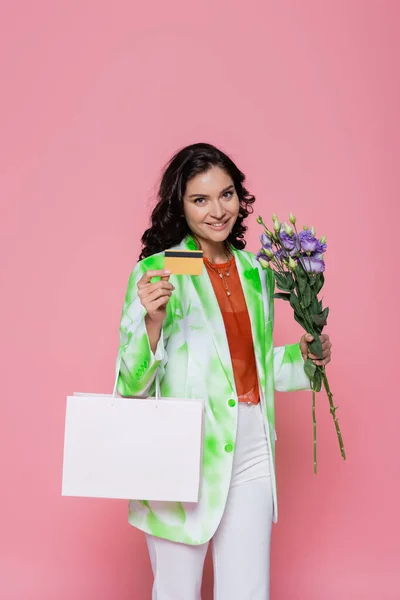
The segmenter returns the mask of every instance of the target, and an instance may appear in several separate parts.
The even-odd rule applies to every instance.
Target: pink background
[[[399,107],[400,9],[397,0],[317,0],[165,2],[40,1],[4,2],[0,10],[1,144],[0,166],[2,285],[1,305],[2,403],[1,422],[0,597],[4,600],[143,600],[150,598],[151,572],[142,534],[127,525],[127,502],[60,497],[65,399],[70,392],[111,390],[120,314],[129,272],[133,268],[161,167],[176,148],[195,141],[211,141],[229,152],[248,176],[248,185],[258,198],[256,211],[268,221],[273,211],[285,220],[290,210],[328,239],[329,249],[324,303],[332,308],[327,330],[333,342],[333,361],[328,369],[349,460],[342,462],[325,396],[318,397],[319,475],[312,472],[311,398],[308,393],[277,395],[279,522],[273,529],[271,600],[398,600],[400,596],[400,505],[398,354],[398,239],[393,231],[399,217]],[[287,306],[277,305],[276,344],[297,341],[301,333]],[[204,599],[211,599],[212,573],[208,557],[204,585]],[[257,251],[259,229],[252,218],[248,248]]]

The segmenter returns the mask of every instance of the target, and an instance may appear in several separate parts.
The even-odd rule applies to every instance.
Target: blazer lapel
[[[262,374],[265,368],[265,324],[264,301],[260,276],[258,268],[254,266],[249,256],[245,253],[232,248],[241,281],[244,294],[250,319],[255,355],[259,373]]]
[[[207,270],[204,267],[201,276],[194,275],[189,277],[198,296],[202,312],[203,312],[206,324],[210,332],[219,358],[231,387],[234,394],[236,394],[232,364],[229,347],[222,315]],[[196,242],[190,236],[184,240],[180,246],[192,250],[197,250]]]
[[[263,374],[265,369],[265,324],[264,301],[260,276],[258,268],[254,266],[249,256],[245,253],[231,247],[236,263],[244,294],[250,320],[256,360],[259,374]],[[229,347],[222,315],[207,270],[203,269],[202,276],[190,276],[194,288],[198,295],[203,313],[217,352],[230,384],[235,392],[234,378]],[[193,250],[197,249],[195,240],[189,236],[181,243],[180,247]]]

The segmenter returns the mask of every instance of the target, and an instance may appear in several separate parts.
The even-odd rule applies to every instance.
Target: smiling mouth
[[[229,219],[226,220],[222,222],[216,223],[208,223],[206,224],[213,228],[216,229],[220,229],[224,227],[228,222]]]

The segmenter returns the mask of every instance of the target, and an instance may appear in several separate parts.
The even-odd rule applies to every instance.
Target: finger
[[[333,345],[332,344],[329,339],[327,340],[322,341],[322,347],[325,348],[329,348]]]
[[[149,304],[150,303],[156,300],[161,297],[170,297],[172,294],[172,290],[160,288],[156,288],[146,295],[146,300]]]
[[[160,298],[164,297],[169,298],[173,292],[169,290],[155,289],[152,293],[148,293],[147,289],[143,290],[140,290],[138,294],[141,303],[146,309],[150,311],[152,303]]]
[[[156,289],[162,289],[171,291],[175,289],[175,287],[169,281],[161,280],[154,283],[150,283],[145,287],[151,292]]]
[[[172,291],[176,288],[172,284],[167,281],[159,281],[152,284],[151,283],[141,286],[140,287],[138,283],[138,294],[140,298],[144,298],[148,295],[152,294],[156,290],[161,289],[167,291]]]
[[[332,343],[328,340],[322,344],[322,349],[324,354],[326,353],[330,353],[332,347]]]
[[[306,333],[301,337],[300,344],[301,351],[304,357],[308,352],[308,344],[314,340],[313,336],[310,334]]]
[[[147,270],[138,282],[138,287],[141,286],[149,284],[152,278],[155,277],[161,277],[166,278],[168,279],[170,275],[170,271],[162,270]]]
[[[313,364],[317,366],[324,366],[325,362],[325,359],[317,358],[312,359],[310,356],[308,358],[312,360]]]
[[[149,311],[147,312],[154,312],[161,308],[161,307],[166,306],[168,302],[170,297],[168,296],[163,296],[152,302],[147,310]]]
[[[313,360],[314,365],[325,366],[331,361],[331,357],[329,356],[324,356],[323,359]]]

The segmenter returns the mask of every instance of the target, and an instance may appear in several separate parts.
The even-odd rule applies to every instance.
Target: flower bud
[[[256,218],[256,222],[259,224],[262,224],[262,220],[261,216],[259,216]]]
[[[316,233],[316,231],[314,227],[313,225],[311,228],[311,232],[314,237]]]
[[[307,225],[303,225],[303,230],[308,230],[308,226]]]
[[[326,236],[322,236],[320,239],[321,244],[325,244],[326,242]]]
[[[274,253],[273,251],[269,249],[265,249],[265,252],[264,252],[269,258],[273,258],[274,257]]]
[[[274,221],[278,220],[277,215],[274,213],[273,212],[272,219]]]
[[[277,233],[279,233],[281,228],[281,225],[278,219],[277,218],[274,222],[274,231]]]
[[[264,269],[266,269],[270,268],[270,264],[266,259],[265,261],[262,257],[261,259],[260,257],[259,262]]]
[[[292,224],[295,225],[296,221],[296,217],[290,212],[290,214],[289,219]]]
[[[289,259],[289,264],[288,262],[289,269],[293,270],[297,267],[297,263],[291,256]]]
[[[290,236],[291,238],[293,235],[293,230],[285,221],[284,226],[286,234]]]

